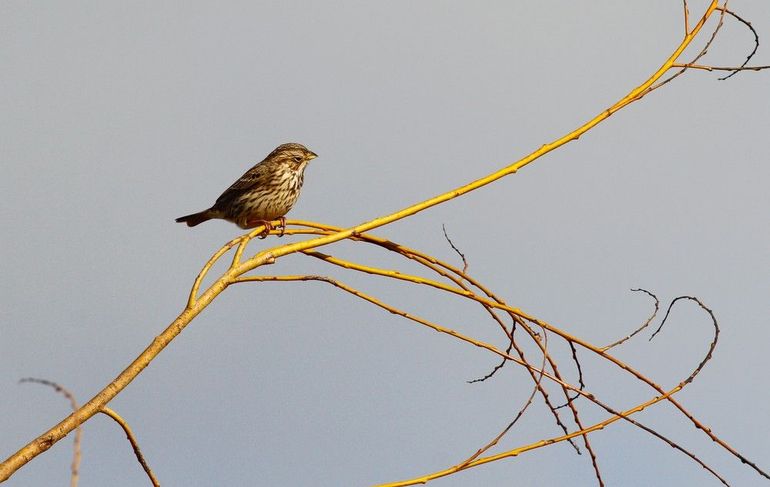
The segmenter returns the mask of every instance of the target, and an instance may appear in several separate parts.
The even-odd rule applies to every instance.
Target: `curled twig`
[[[494,366],[492,370],[485,375],[484,376],[469,380],[466,381],[466,383],[471,384],[476,383],[483,382],[489,379],[495,375],[498,371],[502,369],[508,360],[503,358],[498,364]],[[506,353],[510,353],[512,348],[514,344],[513,339],[511,339],[507,348],[506,349]]]
[[[82,456],[81,450],[82,436],[82,425],[76,428],[73,444],[73,456],[71,464],[70,487],[77,487],[79,480],[79,467]],[[22,378],[18,383],[36,383],[52,387],[57,392],[66,397],[69,400],[72,411],[76,411],[79,406],[75,396],[67,389],[55,382],[43,379],[35,378]]]
[[[632,292],[642,292],[654,299],[654,309],[652,313],[644,323],[631,333],[611,344],[601,348],[602,351],[606,351],[614,347],[623,343],[636,335],[649,325],[655,318],[659,310],[659,300],[656,295],[642,288],[631,289]]]
[[[742,64],[736,68],[731,70],[731,73],[723,77],[717,79],[721,81],[728,79],[744,69],[745,67],[757,52],[759,45],[759,36],[757,32],[751,24],[731,10],[727,9],[727,1],[724,7],[720,8],[724,14],[726,13],[745,25],[752,33],[754,37],[754,45],[752,50]],[[766,69],[769,67],[764,65],[763,67],[753,68],[753,70]]]
[[[707,353],[698,366],[684,382],[685,383],[690,383],[698,375],[705,365],[711,358],[714,351],[717,345],[720,331],[718,323],[712,310],[706,306],[701,300],[696,297],[690,296],[679,296],[671,301],[664,317],[659,326],[649,338],[650,341],[661,331],[668,318],[673,306],[679,301],[684,299],[693,301],[697,303],[699,307],[708,313],[711,319],[714,330],[714,336]],[[745,461],[745,463],[751,464],[751,462]]]

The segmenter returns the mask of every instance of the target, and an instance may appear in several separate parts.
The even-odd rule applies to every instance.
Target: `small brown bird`
[[[234,223],[245,230],[260,225],[266,225],[266,233],[271,228],[270,221],[280,219],[283,225],[285,215],[293,206],[297,200],[304,180],[304,171],[309,161],[317,157],[315,153],[298,143],[287,143],[277,147],[262,161],[251,168],[226,190],[221,194],[212,207],[206,210],[177,218],[175,222],[183,222],[192,227],[210,219],[223,219]]]

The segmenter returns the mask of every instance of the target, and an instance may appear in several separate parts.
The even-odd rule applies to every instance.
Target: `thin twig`
[[[127,422],[117,413],[109,407],[105,406],[99,411],[109,417],[119,424],[125,433],[127,438],[130,443],[136,457],[154,487],[160,487],[160,484],[142,454],[136,438]]]
[[[442,228],[444,236],[447,241],[453,250],[459,255],[462,260],[463,264],[463,270],[462,268],[463,273],[466,273],[468,268],[468,263],[465,256],[455,245],[448,235],[444,224],[442,224]]]
[[[582,367],[579,360],[577,356],[577,349],[574,343],[570,341],[568,341],[571,350],[572,358],[573,363],[575,364],[578,372],[578,378],[580,391],[581,390],[585,389],[585,385],[583,375]],[[580,396],[576,394],[576,395],[572,397],[568,397],[567,402],[557,407],[557,409],[563,408],[569,405],[576,399]]]
[[[461,259],[463,263],[462,273],[466,275],[468,268],[468,262],[464,253],[457,248],[452,240],[448,235],[445,224],[442,224],[442,230],[446,240],[455,252]],[[492,377],[505,366],[507,360],[503,359],[488,373],[484,376],[474,379],[466,381],[468,384],[482,382]],[[509,344],[505,352],[509,354],[513,346],[513,332],[515,328],[515,320],[513,323],[513,327],[510,334]],[[536,383],[539,384],[539,379]]]
[[[744,68],[757,52],[760,42],[758,33],[750,23],[727,8],[727,3],[726,1],[724,7],[719,9],[724,13],[727,13],[745,25],[752,33],[754,37],[754,45],[753,49],[742,64],[737,68],[732,70],[733,72],[723,77],[717,79],[721,81],[725,80],[735,75],[740,71],[745,70]],[[769,67],[765,66],[766,67],[760,67],[760,69],[766,69]],[[753,70],[759,70],[759,69],[753,68]]]
[[[652,313],[646,321],[638,328],[628,335],[622,338],[611,344],[601,348],[603,352],[623,343],[636,335],[649,325],[656,316],[659,310],[659,300],[656,295],[642,288],[636,289],[631,289],[632,292],[643,292],[653,298],[654,302],[654,309]]]
[[[216,252],[212,256],[204,265],[194,281],[188,299],[187,308],[190,309],[194,307],[198,299],[198,292],[203,280],[211,268],[218,260],[223,255],[232,248],[235,244],[243,241],[243,237],[238,237],[231,240],[222,247]]]
[[[503,368],[507,361],[507,359],[502,359],[498,364],[494,366],[492,370],[485,375],[484,376],[469,380],[465,382],[469,384],[484,382],[494,376],[497,372]],[[514,340],[510,340],[508,347],[506,349],[506,353],[510,353],[512,348],[514,344]]]
[[[718,66],[714,66],[695,64],[682,64],[676,63],[671,66],[689,69],[693,69],[709,71],[732,71],[736,72],[743,71],[760,71],[770,69],[770,65],[736,67]],[[718,78],[718,80],[724,80],[728,78],[723,76],[722,78]]]
[[[683,7],[684,13],[683,11],[684,23],[684,33],[685,35],[689,34],[689,10],[687,2],[687,0],[683,0]]]
[[[494,438],[484,446],[476,451],[473,455],[463,462],[457,465],[458,470],[464,468],[474,460],[494,446],[504,437],[522,416],[532,403],[535,396],[538,392],[543,376],[542,372],[537,375],[537,379],[533,389],[527,400],[517,413],[511,422]],[[545,369],[547,354],[543,352],[543,357],[540,369],[541,371]],[[547,334],[544,339],[544,346],[547,351]]]
[[[82,439],[82,426],[76,428],[73,444],[73,456],[71,466],[70,487],[77,487],[79,480],[79,467],[82,457],[81,447]],[[78,403],[74,395],[69,390],[55,382],[43,379],[35,378],[22,378],[18,383],[36,383],[52,387],[57,392],[66,397],[69,400],[72,411],[76,411],[79,407]]]

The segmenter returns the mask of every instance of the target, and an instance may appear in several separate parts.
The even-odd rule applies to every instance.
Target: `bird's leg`
[[[280,216],[278,220],[279,220],[279,226],[281,230],[279,237],[280,237],[284,236],[286,228],[286,220],[284,216]]]

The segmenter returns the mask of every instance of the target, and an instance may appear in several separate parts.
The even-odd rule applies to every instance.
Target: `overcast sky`
[[[216,220],[192,229],[173,222],[175,217],[205,208],[244,171],[282,142],[301,142],[320,155],[307,169],[303,194],[289,217],[350,226],[421,201],[502,167],[585,122],[649,76],[675,48],[682,34],[681,2],[440,1],[66,2],[0,2],[0,143],[2,206],[0,309],[0,454],[5,458],[68,414],[68,402],[45,386],[16,384],[21,377],[41,377],[64,384],[84,402],[116,376],[183,308],[191,282],[209,255],[241,230]],[[665,301],[682,294],[696,295],[713,309],[721,324],[720,346],[702,374],[677,398],[735,449],[770,470],[770,390],[766,381],[770,284],[770,143],[770,72],[747,72],[721,83],[716,73],[692,72],[607,120],[587,135],[495,184],[376,232],[458,265],[440,230],[443,223],[470,261],[469,272],[509,303],[601,346],[624,335],[648,316],[650,300],[628,289],[646,287]],[[406,321],[320,283],[237,285],[225,291],[111,405],[132,425],[150,464],[164,486],[265,485],[363,486],[417,476],[457,464],[497,434],[529,396],[531,381],[521,368],[510,365],[490,382],[467,384],[497,363],[491,354]],[[685,456],[637,429],[620,423],[590,436],[608,486],[717,485],[717,481]],[[477,307],[421,289],[334,269],[295,255],[264,272],[330,274],[411,312],[505,347],[498,329]],[[646,334],[617,350],[617,355],[665,387],[676,385],[700,361],[712,335],[708,318],[691,304],[681,304],[655,342]],[[562,443],[436,481],[437,486],[595,485],[590,459]],[[81,486],[148,485],[121,431],[107,418],[95,417],[85,425]],[[769,483],[698,432],[684,417],[661,404],[638,418],[687,447],[738,487]],[[625,409],[655,394],[584,352],[586,388],[615,407]],[[66,485],[72,444],[69,437],[13,475],[7,486]],[[540,398],[495,452],[560,434]],[[738,65],[752,48],[751,32],[729,19],[705,63]],[[732,0],[729,5],[753,23],[763,40],[755,64],[770,64],[770,1]],[[415,266],[347,242],[323,251],[369,264],[415,272]],[[564,345],[551,340],[567,378],[577,380]],[[607,414],[581,402],[587,423],[603,420]],[[287,237],[256,242],[255,249],[292,240]],[[691,2],[693,17],[706,2]]]

